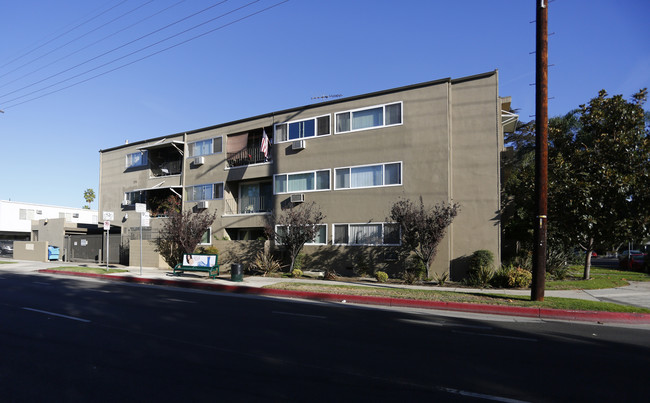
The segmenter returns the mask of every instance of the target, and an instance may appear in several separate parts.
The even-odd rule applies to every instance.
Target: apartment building
[[[510,113],[510,98],[500,98],[498,91],[498,71],[456,79],[449,78],[293,108],[199,129],[126,144],[100,151],[99,212],[112,211],[115,217],[112,225],[120,226],[124,240],[137,239],[140,228],[140,215],[133,210],[136,203],[145,204],[151,219],[144,233],[154,237],[165,215],[165,204],[169,197],[180,198],[184,209],[217,211],[217,218],[203,242],[210,245],[220,240],[254,240],[264,236],[264,226],[269,215],[287,204],[315,202],[326,217],[318,236],[305,250],[312,266],[334,264],[345,270],[353,266],[360,253],[368,253],[374,265],[394,265],[392,251],[400,243],[396,226],[387,219],[391,205],[402,197],[416,201],[421,197],[428,206],[441,201],[461,203],[461,210],[440,247],[432,269],[440,274],[449,270],[456,279],[464,274],[468,255],[479,249],[491,249],[498,261],[500,257],[500,154],[503,149],[503,132],[514,128],[517,116]]]

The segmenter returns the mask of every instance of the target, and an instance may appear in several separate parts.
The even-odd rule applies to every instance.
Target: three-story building
[[[99,211],[112,211],[125,239],[136,239],[141,219],[133,210],[135,203],[145,203],[152,218],[148,236],[155,236],[170,197],[179,198],[184,209],[207,209],[218,213],[217,219],[203,240],[206,245],[222,239],[253,240],[263,236],[267,217],[289,203],[315,202],[326,217],[318,235],[305,251],[314,258],[312,264],[335,264],[348,269],[360,250],[370,253],[374,264],[389,264],[394,257],[389,251],[400,243],[397,226],[387,220],[392,204],[402,198],[418,201],[421,195],[425,204],[432,205],[441,201],[461,203],[461,210],[440,245],[433,269],[440,273],[450,270],[453,278],[463,276],[467,256],[479,249],[491,250],[499,262],[500,252],[500,156],[503,147],[503,132],[514,128],[516,116],[509,113],[509,98],[500,98],[498,91],[498,71],[468,77],[433,81],[279,111],[200,129],[127,144],[100,151]]]

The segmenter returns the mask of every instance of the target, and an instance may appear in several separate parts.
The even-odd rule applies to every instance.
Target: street
[[[49,275],[0,272],[0,395],[3,401],[212,401],[461,401],[473,400],[522,401],[646,401],[649,394],[650,334],[648,327],[619,326],[489,317],[451,317],[435,311],[382,309],[352,306],[340,303],[318,303],[118,283]]]

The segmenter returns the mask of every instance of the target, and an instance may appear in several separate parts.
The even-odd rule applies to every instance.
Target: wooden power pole
[[[536,21],[536,153],[535,157],[536,173],[536,184],[535,188],[536,198],[536,218],[534,228],[533,273],[531,291],[531,300],[536,301],[544,301],[547,245],[547,208],[548,186],[548,32],[547,28],[548,10],[548,0],[537,0]]]

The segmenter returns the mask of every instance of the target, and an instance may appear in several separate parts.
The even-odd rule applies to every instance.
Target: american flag
[[[269,149],[269,139],[264,129],[263,131],[263,135],[261,145],[261,150],[264,154],[266,159],[267,157],[268,159]]]

